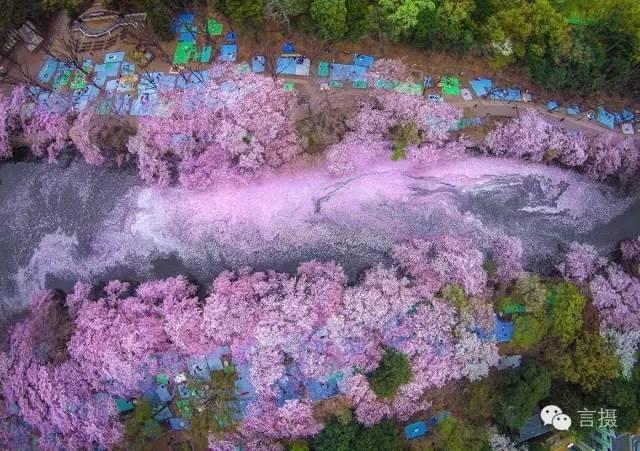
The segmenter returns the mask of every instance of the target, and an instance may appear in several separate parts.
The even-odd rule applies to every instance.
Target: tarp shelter
[[[293,91],[295,88],[295,84],[292,82],[285,82],[283,85],[283,89],[288,92]]]
[[[189,429],[190,426],[189,421],[183,418],[170,418],[169,421],[169,425],[171,429],[172,430],[176,431],[181,430],[185,430]]]
[[[472,79],[469,83],[474,93],[477,97],[483,97],[487,95],[492,91],[493,87],[493,83],[491,79],[480,77],[482,78],[476,78]]]
[[[618,113],[614,113],[615,119],[616,124],[620,124],[624,123],[631,122],[633,121],[635,117],[634,113],[626,109],[622,110],[624,111]]]
[[[408,440],[412,440],[423,436],[428,432],[427,427],[424,421],[419,421],[408,425],[404,428],[405,436]]]
[[[514,323],[500,320],[496,315],[495,320],[495,328],[494,332],[497,342],[508,342],[512,340],[513,334],[513,324]]]
[[[612,114],[606,111],[603,107],[599,107],[597,111],[597,119],[601,124],[610,129],[614,129],[615,125],[615,116]]]
[[[119,51],[117,52],[113,52],[105,54],[104,63],[122,62],[123,61],[125,56],[125,52],[123,51]]]
[[[344,64],[332,63],[330,66],[330,80],[335,81],[365,81],[367,80],[366,76],[367,68],[360,66],[348,64]]]
[[[422,85],[415,83],[403,82],[397,84],[394,89],[395,91],[403,94],[412,95],[416,95],[421,96],[423,92],[423,88]]]
[[[364,67],[368,69],[372,66],[375,60],[374,56],[363,54],[354,54],[353,59],[353,63],[358,66]]]
[[[559,109],[559,105],[556,101],[552,100],[551,100],[547,102],[547,109],[549,112],[553,112]]]
[[[265,70],[266,64],[266,60],[264,56],[260,55],[258,56],[254,56],[252,59],[251,64],[251,68],[252,72],[257,73],[263,73]]]
[[[498,88],[491,91],[489,95],[490,99],[494,100],[509,101],[522,101],[523,98],[521,90],[516,88]]]
[[[622,124],[621,125],[622,133],[626,135],[632,135],[636,132],[634,132],[634,128],[632,123],[624,123]]]
[[[211,59],[212,51],[213,50],[211,45],[207,45],[203,47],[200,57],[200,62],[203,63],[209,63]]]
[[[131,75],[135,73],[135,64],[127,62],[122,62],[121,69],[121,74],[124,75]]]
[[[432,76],[425,76],[423,83],[424,88],[426,88],[427,89],[432,87],[433,79],[432,81]]]
[[[318,66],[317,75],[319,77],[328,77],[330,72],[330,66],[328,62],[324,61],[320,61]]]
[[[165,406],[159,411],[158,411],[154,417],[155,420],[159,422],[165,421],[173,417],[173,415],[169,407]]]
[[[215,18],[212,18],[208,20],[207,25],[207,33],[212,36],[218,36],[222,35],[223,28],[223,24],[219,23]]]
[[[282,47],[282,53],[289,54],[295,53],[295,47],[293,43],[291,42],[285,42]]]
[[[291,400],[298,399],[302,394],[299,388],[299,383],[293,378],[285,375],[275,382],[277,394],[278,393],[276,402],[278,406],[282,407],[286,401]]]
[[[315,379],[308,379],[304,384],[307,391],[308,397],[313,401],[317,401],[331,398],[335,396],[339,393],[338,385],[336,381],[331,380],[323,381]]]
[[[132,402],[126,400],[126,399],[118,397],[119,398],[115,398],[115,401],[116,407],[119,413],[125,413],[134,409],[134,406]]]
[[[114,99],[114,105],[113,109],[117,114],[122,115],[128,114],[131,107],[131,94],[117,94]]]
[[[310,66],[311,62],[309,58],[301,56],[281,56],[277,58],[276,67],[276,73],[279,74],[289,75],[308,76],[310,71]]]
[[[461,88],[461,95],[464,101],[471,101],[473,98],[470,90],[466,88]]]
[[[460,96],[460,82],[459,78],[450,76],[445,76],[439,82],[438,86],[442,88],[443,95]]]
[[[58,67],[58,61],[48,58],[46,58],[44,63],[39,72],[38,77],[38,81],[45,83],[49,83],[54,75]]]
[[[165,384],[158,384],[160,385],[156,386],[155,391],[157,395],[161,402],[169,402],[172,398],[172,396],[168,390],[167,385]]]
[[[178,42],[176,48],[174,55],[173,64],[179,65],[183,65],[188,64],[192,56],[195,51],[195,44],[192,42]]]
[[[581,111],[581,108],[577,105],[571,105],[566,108],[566,112],[567,114],[572,116],[576,116],[580,115]]]
[[[225,36],[226,41],[227,41],[230,43],[235,43],[236,39],[236,35],[234,32],[230,31]]]
[[[221,46],[220,55],[221,59],[226,62],[232,62],[236,61],[237,57],[237,44],[225,44]]]
[[[352,87],[355,89],[367,89],[368,85],[366,81],[355,81],[353,82],[352,83]]]
[[[187,31],[187,26],[193,23],[195,18],[195,14],[191,13],[185,13],[180,14],[174,23],[172,27],[172,32],[177,33]]]

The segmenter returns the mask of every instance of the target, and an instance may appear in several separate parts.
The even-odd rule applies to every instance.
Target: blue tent
[[[470,81],[470,85],[472,89],[477,97],[481,97],[485,96],[489,94],[493,88],[493,84],[491,79],[485,78],[475,78]]]
[[[513,332],[513,325],[511,322],[503,321],[496,316],[495,319],[495,337],[498,342],[508,342],[512,340]]]
[[[366,76],[367,68],[362,66],[353,65],[347,64],[342,64],[332,63],[330,66],[330,81],[365,81],[367,80]]]
[[[316,401],[324,399],[328,399],[337,395],[339,392],[337,381],[333,380],[323,381],[315,379],[310,379],[305,382],[305,386],[309,397],[312,401]]]
[[[511,101],[522,101],[522,94],[520,89],[514,88],[497,88],[492,90],[489,95],[490,99],[494,100]]]
[[[597,111],[597,118],[598,122],[611,129],[614,129],[615,125],[615,116],[612,114],[606,111],[603,107],[599,107]]]
[[[169,402],[172,398],[172,396],[168,390],[166,385],[162,384],[161,384],[156,387],[155,391],[157,395],[161,402]]]
[[[256,396],[255,389],[250,379],[250,370],[248,365],[239,365],[235,368],[238,374],[238,379],[236,382],[236,387],[239,393],[241,399],[255,399]]]
[[[634,113],[626,109],[625,108],[622,112],[618,113],[614,113],[615,118],[615,122],[616,124],[620,124],[629,122],[633,121],[634,117],[635,117]]]
[[[559,104],[555,101],[554,100],[550,100],[547,104],[547,109],[549,112],[553,112],[557,110],[559,108]]]
[[[229,42],[231,43],[235,43],[236,39],[236,35],[234,32],[230,31],[225,35],[225,39]]]
[[[172,418],[170,419],[169,420],[169,425],[171,429],[175,431],[180,430],[185,430],[189,429],[190,426],[189,421],[183,418]]]
[[[257,73],[262,73],[265,71],[266,61],[265,57],[260,55],[261,56],[254,56],[252,59],[251,64],[251,68],[252,72]]]
[[[221,46],[220,53],[221,59],[226,62],[232,62],[236,61],[237,57],[237,44],[224,44]]]
[[[171,418],[173,414],[171,412],[169,408],[165,406],[160,411],[155,414],[154,418],[159,422],[167,420]]]
[[[574,116],[578,116],[581,112],[581,110],[579,106],[577,105],[571,105],[566,108],[566,113],[569,115]]]
[[[372,66],[375,60],[374,56],[363,54],[354,54],[353,59],[353,63],[358,66],[364,67],[368,69]]]
[[[218,348],[214,351],[206,356],[206,362],[208,366],[211,371],[216,371],[224,369],[223,355],[224,356],[231,354],[231,350],[229,346],[223,346]]]
[[[181,32],[187,31],[187,27],[194,22],[195,14],[191,13],[181,13],[173,24],[172,28],[172,32],[176,33]]]
[[[407,425],[404,429],[405,435],[408,440],[412,440],[424,436],[428,430],[426,425],[424,421],[420,421]]]
[[[295,53],[295,47],[293,43],[291,42],[285,42],[282,47],[282,53],[289,54]]]

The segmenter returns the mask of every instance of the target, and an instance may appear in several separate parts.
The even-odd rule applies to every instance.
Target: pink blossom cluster
[[[10,158],[12,154],[11,137],[22,137],[29,144],[32,154],[38,157],[47,156],[50,162],[55,161],[55,157],[68,144],[68,134],[70,127],[70,123],[67,113],[61,113],[55,112],[43,105],[38,105],[32,102],[27,93],[25,86],[17,85],[8,96],[0,94],[0,159]]]
[[[520,113],[519,117],[503,123],[487,135],[483,143],[484,150],[489,154],[511,158],[526,159],[537,162],[547,161],[556,162],[564,166],[582,169],[590,176],[598,180],[604,180],[611,177],[617,177],[627,180],[634,176],[640,168],[640,145],[637,139],[623,138],[612,133],[605,133],[592,137],[587,137],[583,132],[568,130],[558,125],[551,124],[536,109],[526,109]]]
[[[371,84],[377,80],[392,80],[402,82],[407,82],[411,80],[411,70],[402,60],[396,59],[388,59],[382,58],[376,60],[367,72],[367,81]]]
[[[301,264],[294,276],[273,271],[254,272],[246,268],[222,273],[212,283],[208,297],[199,299],[195,287],[182,276],[140,284],[137,288],[115,279],[99,290],[80,282],[64,301],[56,301],[48,293],[34,299],[29,316],[12,330],[10,351],[0,354],[0,381],[7,408],[16,403],[19,417],[40,433],[45,448],[111,446],[120,441],[122,430],[113,403],[113,396],[138,396],[142,385],[160,370],[167,372],[164,356],[176,355],[183,359],[206,355],[222,346],[231,345],[234,363],[247,364],[256,396],[238,433],[241,442],[271,446],[273,440],[312,436],[323,428],[313,416],[312,403],[306,394],[279,404],[278,381],[285,377],[297,377],[299,386],[310,380],[323,381],[340,372],[339,389],[355,409],[358,420],[368,425],[393,415],[405,420],[430,406],[428,392],[462,376],[474,380],[486,376],[490,366],[497,364],[497,348],[494,340],[481,340],[475,333],[478,327],[490,327],[485,304],[475,299],[470,310],[460,312],[452,303],[438,298],[435,291],[449,282],[463,286],[469,296],[483,293],[486,277],[482,265],[482,254],[461,238],[444,236],[434,240],[415,240],[398,247],[394,256],[407,273],[403,276],[397,268],[379,265],[367,270],[357,284],[347,286],[347,279],[340,265],[313,261]],[[369,386],[364,374],[376,368],[386,348],[394,348],[408,355],[414,377],[392,399],[380,400]],[[223,450],[229,441],[215,439],[212,444]],[[44,328],[49,318],[60,318],[59,324]],[[292,364],[297,368],[297,376],[290,375]]]
[[[416,124],[420,135],[420,144],[410,145],[406,148],[407,157],[419,165],[428,165],[440,160],[456,158],[464,154],[468,143],[465,139],[453,139],[449,130],[462,115],[461,111],[449,104],[429,102],[421,96],[410,96],[395,92],[376,90],[372,94],[372,99],[364,103],[356,116],[348,123],[349,131],[342,140],[328,149],[327,156],[329,171],[335,174],[344,174],[363,167],[371,161],[385,157],[389,159],[392,153],[392,138],[389,130],[396,125]]]
[[[140,176],[147,182],[166,186],[175,180],[190,188],[204,188],[222,180],[250,175],[267,168],[276,168],[291,160],[301,152],[292,118],[294,99],[293,95],[284,91],[281,85],[270,78],[242,72],[237,65],[217,63],[210,68],[208,81],[186,90],[165,94],[161,101],[167,108],[163,115],[140,118],[137,134],[128,143],[128,150],[138,156]]]
[[[620,266],[613,264],[606,269],[606,275],[597,275],[589,282],[594,301],[594,305],[598,308],[603,326],[607,328],[623,331],[639,330],[640,326],[640,280],[625,272]]]
[[[592,245],[573,242],[570,246],[563,262],[558,265],[559,270],[565,278],[584,282],[590,279],[600,268],[606,264],[606,259],[599,257],[597,250]]]

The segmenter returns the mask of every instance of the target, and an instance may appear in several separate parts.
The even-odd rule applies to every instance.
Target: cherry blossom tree
[[[19,85],[14,87],[9,95],[0,94],[0,160],[12,157],[12,150],[10,140],[11,135],[21,128],[21,116],[23,107],[27,97],[24,85]]]
[[[408,146],[406,150],[407,155],[415,164],[424,165],[447,158],[458,156],[468,145],[466,141],[453,139],[449,131],[452,125],[462,116],[462,112],[449,104],[428,102],[422,97],[404,95],[400,93],[377,90],[373,92],[372,99],[362,105],[357,115],[348,125],[349,131],[342,141],[330,147],[327,152],[327,163],[329,171],[335,174],[344,174],[364,166],[367,163],[385,156],[391,158],[393,139],[391,130],[394,126],[414,124],[418,133],[419,144]]]
[[[487,277],[483,267],[484,260],[481,252],[473,248],[469,240],[459,237],[446,235],[427,240],[415,239],[395,247],[393,253],[394,258],[420,285],[425,292],[433,294],[442,288],[445,284],[456,283],[463,287],[467,294],[473,295],[482,293],[486,287]]]
[[[572,242],[566,255],[565,260],[558,265],[558,269],[566,279],[574,279],[582,282],[586,281],[592,277],[604,263],[604,259],[600,258],[596,249],[591,245]]]
[[[626,273],[617,265],[613,264],[608,267],[606,276],[598,275],[590,282],[590,288],[593,295],[594,304],[599,310],[602,323],[604,327],[622,331],[638,330],[640,326],[640,280]]]
[[[492,241],[493,259],[496,266],[496,277],[500,282],[507,283],[520,277],[524,271],[523,266],[523,247],[520,239],[508,236],[504,234],[500,234]]]
[[[276,168],[290,161],[301,152],[291,117],[294,101],[293,95],[284,91],[280,84],[269,78],[241,71],[238,66],[230,64],[214,64],[210,70],[208,80],[198,86],[168,94],[160,101],[166,105],[166,114],[140,118],[137,135],[129,141],[128,150],[138,156],[141,178],[150,183],[168,184],[175,175],[180,183],[191,188],[203,188],[220,181],[241,176],[249,176],[268,168]]]
[[[627,240],[623,240],[620,244],[620,249],[624,260],[640,260],[640,235],[638,238],[634,239]]]
[[[69,136],[70,125],[68,119],[67,114],[53,111],[48,107],[37,105],[34,109],[23,121],[23,136],[30,142],[31,152],[36,156],[40,157],[46,154],[50,162],[54,161],[57,154],[66,146]]]
[[[321,426],[314,417],[312,404],[298,400],[287,400],[282,407],[278,407],[273,404],[260,405],[255,403],[251,405],[248,417],[245,421],[245,428],[252,431],[273,439],[280,439],[285,438],[290,439],[313,436],[321,431]]]

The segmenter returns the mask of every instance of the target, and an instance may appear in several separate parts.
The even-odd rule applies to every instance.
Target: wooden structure
[[[117,43],[128,30],[135,29],[145,26],[146,18],[146,13],[119,14],[117,12],[105,9],[101,5],[96,4],[79,16],[78,20],[74,21],[70,26],[70,33],[79,44],[79,51],[83,52],[88,51],[98,51],[107,49]]]

